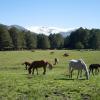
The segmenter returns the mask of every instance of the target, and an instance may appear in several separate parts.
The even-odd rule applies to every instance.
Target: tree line
[[[82,28],[82,27],[72,32],[71,33],[69,36],[64,37],[60,34],[51,34],[48,36],[47,36],[43,34],[38,34],[28,31],[19,29],[15,27],[8,28],[6,25],[0,24],[0,50],[16,50],[29,49],[27,50],[32,49],[61,49],[65,48],[70,49],[100,49],[100,29],[90,29],[92,30]]]

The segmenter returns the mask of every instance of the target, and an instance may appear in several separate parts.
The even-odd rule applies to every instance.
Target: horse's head
[[[25,62],[21,64],[24,65],[25,65],[25,69],[27,70],[27,66],[30,66],[32,64],[30,62],[25,61]]]
[[[53,65],[48,62],[46,62],[48,67],[49,67],[50,71],[53,67]]]

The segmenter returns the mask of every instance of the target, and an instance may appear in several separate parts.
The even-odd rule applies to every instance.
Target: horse
[[[98,73],[99,73],[100,64],[91,64],[89,67],[89,75],[91,72],[92,71],[93,76],[94,74],[94,68],[95,70],[95,74]]]
[[[31,64],[30,62],[25,61],[25,62],[21,64],[24,65],[25,63],[25,67],[26,71]]]
[[[54,54],[53,50],[51,53],[50,51],[50,54]]]
[[[79,59],[79,60],[70,60],[70,62],[69,62],[69,73],[70,73],[69,77],[71,77],[72,78],[72,72],[73,72],[73,70],[78,70],[78,75],[77,75],[77,78],[78,78],[79,74],[80,74],[80,78],[82,76],[82,70],[84,70],[85,71],[86,79],[89,79],[89,72],[88,72],[88,69],[85,63],[82,59]],[[80,73],[81,73],[81,74]]]
[[[43,67],[44,71],[43,74],[47,73],[46,72],[46,68],[48,65],[49,69],[52,69],[52,64],[49,63],[49,62],[42,60],[38,61],[33,61],[28,69],[29,74],[31,74],[31,69],[33,69],[32,75],[33,73],[34,75],[34,71],[36,68],[37,74],[38,76],[38,68],[39,68]]]
[[[60,59],[56,58],[54,60],[54,65],[58,64],[59,60]]]
[[[64,57],[68,57],[70,55],[68,53],[64,53],[63,55]]]

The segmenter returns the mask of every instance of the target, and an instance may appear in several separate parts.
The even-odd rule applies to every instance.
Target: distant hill
[[[62,36],[66,37],[64,36],[70,35],[71,32],[77,30],[75,29],[65,29],[54,27],[36,27],[32,26],[26,29],[28,29],[29,30],[36,33],[41,34],[49,35],[50,34],[55,34],[53,33],[57,34],[58,33],[62,34]]]
[[[14,27],[20,30],[27,31],[29,31],[27,29],[21,26],[17,25],[11,25],[7,27],[9,28],[9,29],[13,27]]]
[[[74,28],[67,29],[66,27],[66,29],[62,28],[54,27],[42,27],[36,26],[38,27],[33,26],[26,28],[23,27],[18,25],[9,25],[11,26],[4,25],[9,29],[13,27],[14,27],[22,31],[30,31],[34,33],[40,34],[44,34],[48,36],[48,35],[56,33],[54,34],[58,34],[58,33],[62,35],[64,37],[68,36],[68,34],[69,36],[71,32],[77,30]]]

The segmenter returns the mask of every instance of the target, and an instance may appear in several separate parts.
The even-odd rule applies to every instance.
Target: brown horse
[[[95,69],[95,74],[99,72],[100,64],[91,64],[89,67],[89,75],[92,70],[92,74],[94,75],[94,71]]]
[[[26,71],[31,64],[30,62],[25,61],[22,65],[26,64],[25,65],[25,66]]]
[[[49,69],[52,69],[52,64],[50,64],[50,63],[43,60],[39,60],[41,61],[33,61],[28,69],[30,75],[31,73],[31,69],[33,69],[33,73],[31,74],[35,74],[34,73],[35,68],[37,72],[37,76],[38,74],[38,68],[39,68],[43,67],[44,71],[43,74],[47,73],[46,72],[46,68],[48,65]]]
[[[58,64],[59,60],[60,59],[56,58],[54,60],[54,65]]]

